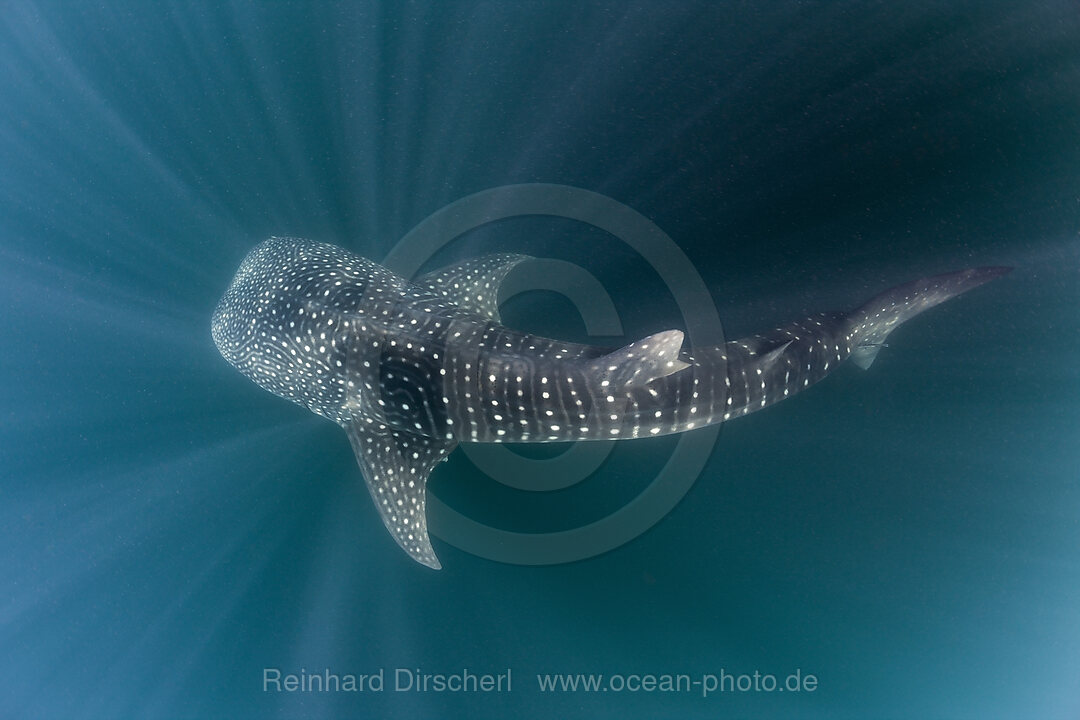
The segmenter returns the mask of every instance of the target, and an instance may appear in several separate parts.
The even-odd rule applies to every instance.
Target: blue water
[[[0,18],[0,699],[0,718],[425,717],[1070,718],[1080,717],[1080,275],[1080,13],[1073,2],[941,3],[209,3],[6,3]],[[1013,264],[1013,274],[921,316],[898,332],[867,374],[847,366],[807,393],[724,427],[692,489],[656,526],[613,551],[573,563],[534,567],[485,560],[436,537],[442,572],[413,564],[382,530],[341,429],[255,387],[217,356],[208,317],[246,251],[269,235],[311,236],[380,260],[412,229],[447,204],[492,187],[539,182],[586,188],[632,208],[668,234],[709,288],[730,338],[818,311],[849,308],[895,283],[964,266]],[[460,450],[434,474],[430,490],[462,514],[505,529],[538,533],[577,527],[613,512],[645,489],[674,448],[673,438],[621,444],[591,478],[563,491],[529,494],[484,477]],[[608,290],[627,339],[683,324],[673,291],[620,239],[571,219],[518,216],[464,234],[428,264],[509,249],[585,267]],[[644,674],[753,675],[816,677],[802,692],[629,691],[611,680]],[[508,302],[506,322],[540,332],[587,340],[586,326],[567,299],[538,291]],[[436,673],[513,674],[509,692],[395,692],[397,667]],[[263,683],[265,671],[385,675],[382,692],[279,692]],[[540,692],[537,673],[603,673],[608,692]]]

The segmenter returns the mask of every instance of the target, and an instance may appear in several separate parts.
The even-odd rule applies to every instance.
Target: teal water
[[[1080,10],[1066,1],[922,3],[341,3],[9,3],[0,14],[0,523],[0,716],[13,718],[416,717],[1065,718],[1080,717],[1080,312]],[[850,308],[893,283],[971,265],[1015,265],[1013,274],[923,315],[896,333],[869,373],[846,367],[807,393],[727,426],[686,497],[654,527],[616,550],[573,563],[536,567],[491,562],[435,538],[444,569],[434,573],[408,560],[381,528],[341,429],[256,388],[219,358],[209,334],[210,313],[247,249],[272,234],[337,242],[378,261],[426,217],[470,193],[537,181],[599,192],[643,214],[672,238],[710,289],[730,338],[816,311]],[[460,450],[434,474],[431,491],[464,515],[504,529],[538,533],[577,527],[615,511],[647,487],[674,448],[671,439],[622,444],[587,481],[551,494],[516,491],[482,475]],[[575,221],[530,216],[497,222],[462,236],[428,264],[507,250],[566,260],[589,270],[610,293],[628,339],[683,324],[671,289],[619,239]],[[610,684],[613,676],[795,673],[818,680],[802,692],[633,691]],[[585,340],[585,325],[567,299],[536,291],[508,302],[506,321],[531,330]],[[436,673],[513,673],[510,692],[394,691],[397,667]],[[382,692],[289,692],[263,688],[264,671],[385,675]],[[608,692],[541,692],[538,673],[603,673]]]

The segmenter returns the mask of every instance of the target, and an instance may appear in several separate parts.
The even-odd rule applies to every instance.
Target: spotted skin
[[[1008,268],[978,268],[924,279],[889,290],[849,314],[821,314],[719,347],[683,350],[683,333],[670,329],[615,350],[558,341],[512,330],[498,322],[498,289],[505,275],[528,256],[503,254],[473,259],[409,281],[372,262],[336,246],[293,238],[271,238],[249,252],[214,313],[211,332],[222,356],[258,385],[344,427],[382,520],[399,545],[418,562],[434,568],[441,567],[428,538],[425,513],[426,483],[431,470],[461,442],[548,442],[649,437],[687,431],[758,411],[815,384],[849,357],[867,368],[895,327],[924,310],[1003,274]]]

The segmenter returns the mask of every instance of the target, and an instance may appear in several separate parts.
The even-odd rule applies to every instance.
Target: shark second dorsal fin
[[[500,321],[498,306],[499,288],[509,272],[520,263],[531,260],[531,256],[516,254],[491,254],[470,259],[421,276],[415,282],[450,300],[461,307],[477,313],[496,322]]]
[[[590,374],[604,386],[627,387],[642,386],[655,379],[668,376],[689,366],[678,358],[684,338],[683,331],[671,330],[652,335],[607,354],[590,362]]]
[[[760,360],[759,365],[763,370],[772,366],[793,342],[789,340],[774,348],[763,355]]]
[[[426,486],[431,470],[457,446],[456,440],[438,440],[388,428],[375,420],[357,414],[345,428],[353,448],[369,491],[384,524],[397,543],[416,561],[434,569],[440,569],[441,565],[430,542],[426,520]]]

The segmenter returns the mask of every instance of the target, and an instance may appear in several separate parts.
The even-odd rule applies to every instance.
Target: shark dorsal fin
[[[392,430],[372,419],[357,415],[345,428],[370,493],[385,526],[395,540],[414,560],[434,569],[442,568],[429,539],[426,518],[426,485],[432,469],[453,450],[457,443],[453,440],[439,440],[396,430]]]
[[[678,358],[684,338],[683,331],[671,330],[652,335],[593,360],[590,364],[591,375],[599,381],[604,388],[610,385],[620,388],[642,386],[655,379],[668,376],[689,366]]]
[[[792,343],[793,341],[789,340],[767,352],[761,358],[759,365],[763,370],[772,366],[780,357]]]
[[[491,254],[470,259],[421,276],[415,282],[450,300],[461,307],[477,313],[496,322],[500,321],[498,306],[499,289],[507,274],[518,264],[533,259],[529,256],[517,254]]]

